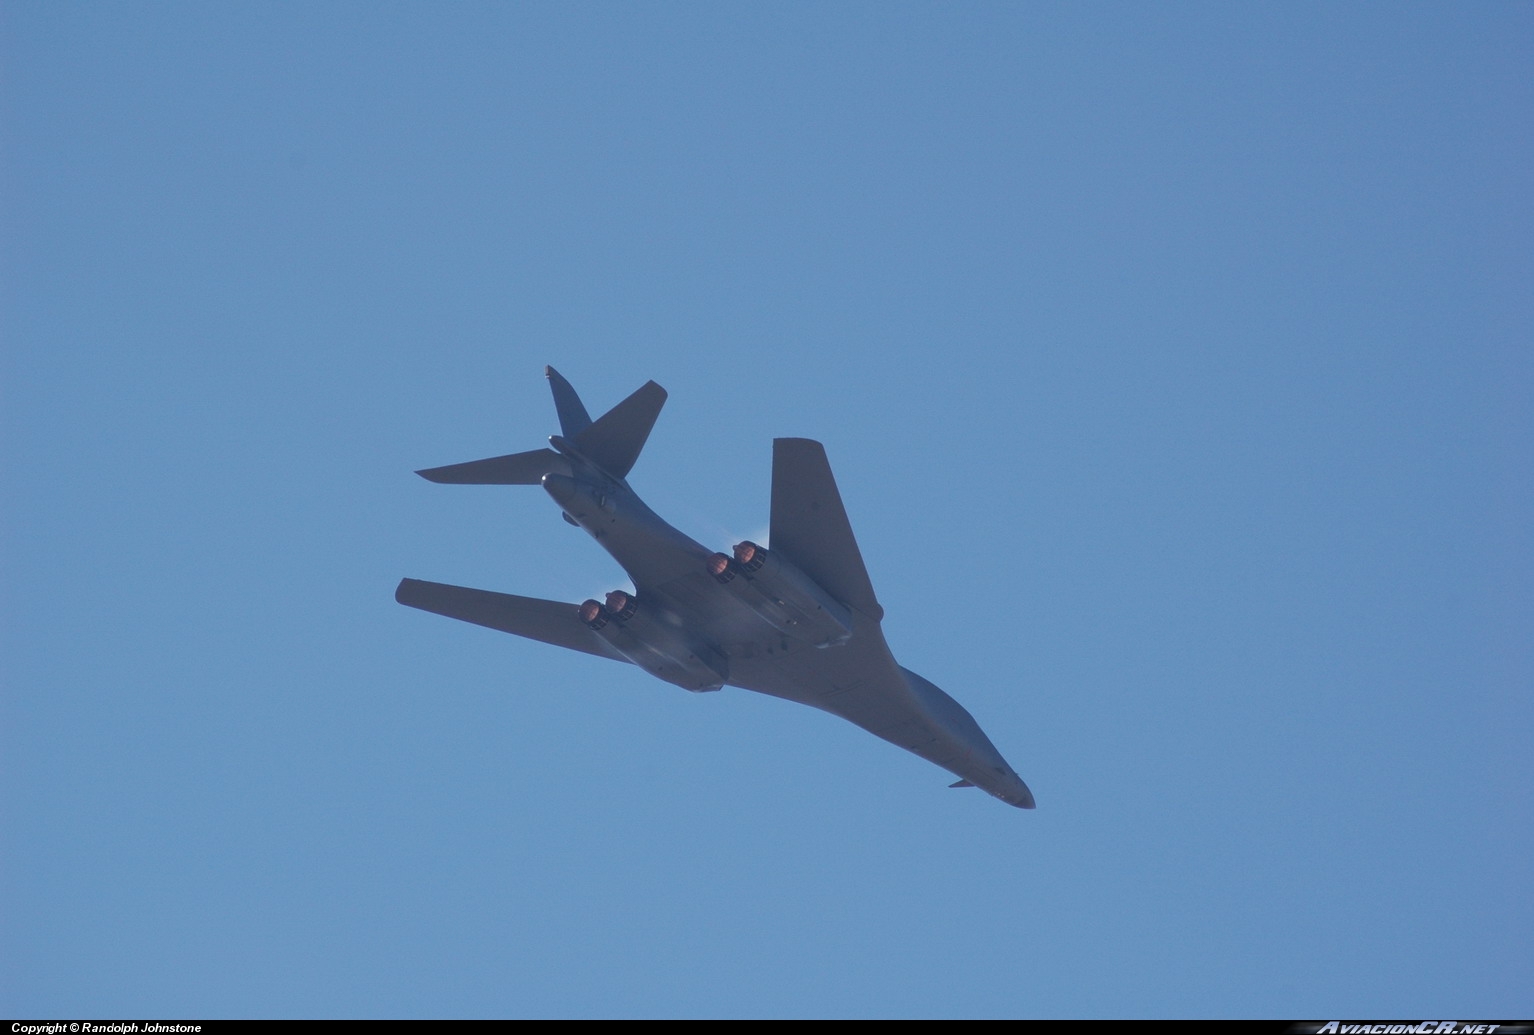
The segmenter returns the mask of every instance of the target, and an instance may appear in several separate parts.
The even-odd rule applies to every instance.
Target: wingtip
[[[773,441],[773,450],[775,459],[780,456],[786,459],[792,459],[809,457],[822,461],[829,467],[829,458],[824,444],[818,440],[801,437],[775,437]]]

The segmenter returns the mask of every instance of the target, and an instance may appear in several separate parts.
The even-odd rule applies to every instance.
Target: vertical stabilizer
[[[592,421],[585,407],[571,384],[551,366],[546,366],[545,373],[550,383],[563,436],[568,439],[574,439],[591,425]]]

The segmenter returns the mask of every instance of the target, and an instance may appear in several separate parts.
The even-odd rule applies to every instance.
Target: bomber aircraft
[[[635,587],[577,605],[405,578],[396,589],[398,603],[639,667],[660,679],[697,693],[729,685],[824,709],[959,776],[953,787],[978,787],[1016,808],[1034,809],[1033,794],[965,709],[938,687],[896,663],[881,632],[882,608],[876,598],[821,443],[803,438],[774,439],[768,547],[744,540],[727,553],[711,551],[665,522],[640,500],[626,480],[668,395],[651,380],[594,422],[570,383],[551,367],[545,368],[563,434],[549,437],[551,447],[418,471],[431,482],[463,484],[541,484],[568,522],[587,531],[626,571]]]

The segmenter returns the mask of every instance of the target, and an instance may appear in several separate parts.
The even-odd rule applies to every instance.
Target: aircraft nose
[[[1009,802],[1017,807],[1025,809],[1034,809],[1036,806],[1035,801],[1030,789],[1019,778],[1018,787],[1020,793]]]
[[[1014,772],[1006,782],[1002,793],[991,792],[997,797],[1015,807],[1026,809],[1034,809],[1036,805],[1031,791],[1023,781]]]

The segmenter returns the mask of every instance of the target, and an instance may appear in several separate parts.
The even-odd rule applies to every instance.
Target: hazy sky
[[[0,7],[0,395],[3,630],[0,634],[0,1014],[43,1016],[671,1015],[1491,1017],[1534,1014],[1534,174],[1534,8],[1526,4],[85,4],[10,1]],[[624,667],[399,607],[391,595],[401,575],[575,601],[626,584],[622,571],[533,488],[432,486],[411,470],[538,446],[558,427],[541,368],[559,366],[598,413],[652,377],[672,395],[630,483],[680,529],[717,548],[765,531],[772,436],[825,442],[900,659],[964,703],[1038,796],[1037,812],[1019,812],[831,716],[736,690],[696,697]]]

